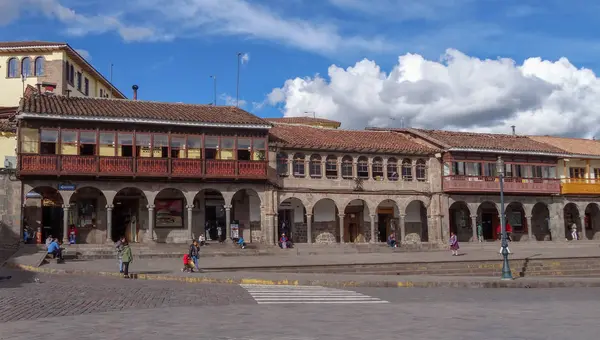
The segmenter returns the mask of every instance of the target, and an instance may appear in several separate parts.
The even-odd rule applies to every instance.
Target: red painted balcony
[[[443,177],[443,191],[457,193],[466,192],[471,193],[482,192],[487,193],[491,192],[496,193],[500,193],[500,185],[498,177],[474,176],[468,176],[454,175]],[[560,194],[560,179],[525,178],[504,178],[504,190],[506,193],[525,194]]]
[[[24,176],[33,175],[80,176],[84,175],[110,177],[131,177],[135,176],[158,177],[198,178],[242,178],[267,179],[267,161],[259,161],[215,160],[187,159],[149,158],[90,156],[68,155],[43,155],[21,154],[19,158],[19,174]]]

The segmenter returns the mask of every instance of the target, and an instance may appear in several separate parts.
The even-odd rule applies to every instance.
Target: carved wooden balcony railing
[[[591,194],[595,195],[600,194],[600,179],[574,178],[567,178],[561,180],[561,194],[581,194],[585,195],[587,194]]]
[[[451,175],[453,176],[443,176],[443,190],[446,192],[468,192],[472,193],[481,192],[487,193],[491,192],[500,193],[500,183],[498,177],[476,176]],[[560,194],[560,179],[524,178],[504,177],[504,191],[508,193],[533,194]]]

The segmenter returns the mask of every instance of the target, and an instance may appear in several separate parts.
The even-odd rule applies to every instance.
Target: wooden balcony
[[[466,176],[454,175],[443,177],[443,190],[447,192],[462,193],[460,192],[471,193],[481,192],[488,193],[500,193],[500,185],[498,177],[474,176]],[[504,190],[506,193],[521,194],[560,194],[560,179],[524,178],[504,178]]]
[[[570,178],[566,179],[562,179],[561,184],[561,194],[567,195],[568,194],[582,194],[584,195],[589,194],[593,194],[595,195],[600,194],[600,179],[591,179]]]
[[[187,159],[149,158],[90,156],[66,155],[43,155],[21,154],[19,158],[19,174],[23,176],[37,175],[119,177],[131,177],[135,176],[154,177],[201,178],[242,178],[267,179],[267,161],[259,161],[215,160]]]

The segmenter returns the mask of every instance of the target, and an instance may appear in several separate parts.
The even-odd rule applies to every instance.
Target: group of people
[[[63,262],[64,260],[61,246],[62,244],[57,238],[53,238],[52,235],[49,235],[45,242],[46,247],[47,251],[48,254],[52,255],[53,258],[58,260],[59,262]]]
[[[123,278],[129,278],[129,266],[133,261],[133,257],[131,248],[128,242],[124,236],[115,243],[115,247],[117,252],[117,256],[119,267],[119,271],[123,276]]]

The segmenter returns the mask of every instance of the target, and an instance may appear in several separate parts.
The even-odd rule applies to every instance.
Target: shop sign
[[[74,184],[59,184],[58,186],[58,190],[65,191],[74,191],[76,189],[76,185]]]

